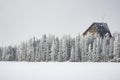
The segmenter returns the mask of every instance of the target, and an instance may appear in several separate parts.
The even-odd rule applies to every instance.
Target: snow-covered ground
[[[68,62],[37,62],[0,62],[0,80],[120,80],[120,63],[93,63],[85,62],[87,63],[81,62],[76,63]]]

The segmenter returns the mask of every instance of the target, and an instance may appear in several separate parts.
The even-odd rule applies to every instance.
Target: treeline
[[[86,61],[93,62],[119,62],[120,60],[120,33],[114,33],[112,38],[109,37],[109,34],[106,34],[104,37],[104,38],[99,37],[99,34],[98,37],[93,36],[93,35],[88,33],[86,36],[81,36],[79,35],[74,38],[71,38],[70,35],[63,36],[61,39],[57,37],[53,36],[50,35],[50,36],[43,35],[41,39],[36,39],[35,37],[30,39],[30,40],[22,42],[21,44],[16,46],[0,47],[0,61],[20,61],[37,62],[46,62],[53,61],[62,62],[66,61],[77,62],[88,62]]]

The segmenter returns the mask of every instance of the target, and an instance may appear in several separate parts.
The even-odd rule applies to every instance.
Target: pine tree
[[[62,40],[62,47],[63,57],[63,61],[67,61],[68,60],[68,56],[67,47],[67,37],[65,35]]]
[[[85,48],[84,50],[85,44],[85,37],[83,36],[81,36],[80,46],[81,52],[81,61],[84,62],[85,60]]]
[[[54,39],[52,44],[51,51],[51,59],[52,61],[56,61],[57,59],[59,49],[59,45],[58,45],[59,43],[56,38],[55,41]]]
[[[57,59],[58,62],[62,62],[63,61],[63,57],[62,46],[62,40],[60,40],[59,43],[59,50],[58,54]]]
[[[18,61],[17,52],[17,46],[14,46],[12,49],[12,61]]]
[[[75,61],[78,62],[81,60],[81,56],[80,47],[80,36],[78,36],[77,38],[76,36],[75,45]]]
[[[71,62],[75,62],[75,50],[73,46],[72,46],[70,59]]]
[[[0,61],[2,61],[3,51],[2,47],[1,49],[0,47]]]
[[[110,39],[110,44],[109,55],[109,59],[112,60],[113,58],[113,46],[114,48],[113,43],[113,38]]]
[[[102,48],[101,60],[107,62],[109,58],[109,37],[108,32],[104,37],[103,39]]]
[[[120,61],[120,34],[119,34],[115,37],[114,46],[114,52],[113,55],[114,53],[114,58],[116,61]]]
[[[47,62],[51,60],[50,51],[50,45],[47,39],[46,48],[46,60]]]
[[[41,45],[40,43],[41,47],[41,59],[42,61],[46,61],[46,39],[47,39],[46,35],[43,35],[42,39],[41,40]]]
[[[20,47],[20,61],[26,61],[27,53],[27,46],[25,42],[23,42]]]
[[[68,59],[67,60],[71,59],[70,58],[70,55],[71,51],[72,41],[70,35],[68,35],[67,38],[67,51]]]
[[[32,39],[30,39],[27,44],[28,48],[27,46],[27,52],[26,61],[32,61],[33,48],[32,43],[33,43]]]
[[[21,61],[21,56],[20,49],[20,45],[18,45],[17,48],[16,52],[17,60],[20,61]]]
[[[36,54],[37,56],[36,51],[37,47],[37,43],[36,43],[37,41],[34,36],[33,39],[33,44],[32,42],[33,52],[32,57],[33,57],[32,61],[36,61]]]
[[[41,54],[40,47],[40,41],[39,38],[36,42],[36,54],[35,57],[36,55],[35,60],[36,61],[38,62],[41,61],[41,57],[40,52]]]
[[[98,36],[96,39],[96,61],[100,61],[101,49],[101,38]]]
[[[93,62],[97,62],[99,59],[99,48],[98,50],[99,47],[97,45],[97,40],[95,38],[93,45],[92,56],[92,60]]]
[[[92,50],[92,45],[90,44],[89,43],[88,54],[88,60],[89,62],[92,61],[92,51],[91,48]]]

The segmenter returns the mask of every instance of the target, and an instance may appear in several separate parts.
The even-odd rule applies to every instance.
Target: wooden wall
[[[88,32],[94,35],[99,33],[97,32],[96,27],[95,25],[90,28],[88,30],[84,35],[86,35]]]

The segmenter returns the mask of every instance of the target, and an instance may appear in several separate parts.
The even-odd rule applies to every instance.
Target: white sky
[[[0,0],[0,46],[2,46],[20,43],[21,41],[26,40],[34,36],[38,38],[40,38],[44,33],[58,36],[62,36],[65,34],[69,34],[73,36],[75,36],[79,33],[81,34],[94,22],[106,22],[108,25],[112,33],[117,31],[118,33],[120,29],[120,8],[120,0]]]

